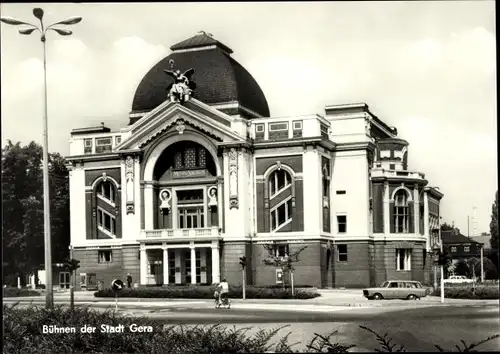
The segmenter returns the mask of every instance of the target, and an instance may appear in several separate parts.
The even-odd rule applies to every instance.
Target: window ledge
[[[101,226],[98,226],[98,229],[107,235],[113,238],[116,238],[116,235],[113,234],[109,231],[105,229]]]
[[[97,195],[99,199],[100,199],[107,203],[113,207],[116,207],[116,203],[107,198],[102,195],[98,193]]]

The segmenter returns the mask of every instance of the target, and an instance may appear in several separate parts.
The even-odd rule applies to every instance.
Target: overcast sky
[[[73,16],[83,16],[83,21],[72,28],[74,36],[62,38],[52,31],[47,41],[48,48],[49,126],[50,150],[67,155],[70,131],[75,128],[104,123],[114,129],[127,126],[134,93],[139,82],[152,66],[170,53],[170,46],[203,30],[234,50],[233,56],[254,76],[266,95],[272,116],[286,116],[315,113],[324,114],[324,105],[357,102],[366,102],[374,114],[390,125],[397,126],[400,137],[409,141],[409,169],[425,172],[431,186],[439,186],[445,195],[442,204],[443,219],[459,227],[467,235],[467,218],[477,206],[477,233],[489,230],[491,207],[497,187],[495,10],[493,1],[386,2],[242,3],[41,4],[48,24]],[[31,140],[42,142],[43,83],[42,48],[37,35],[21,36],[15,27],[1,24],[1,80],[2,146],[9,139],[27,144]],[[1,15],[35,23],[30,4],[1,4]]]

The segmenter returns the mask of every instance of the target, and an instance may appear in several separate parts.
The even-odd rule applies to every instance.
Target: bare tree
[[[295,270],[294,264],[300,261],[299,258],[300,253],[305,250],[308,246],[304,246],[292,253],[286,252],[284,256],[279,256],[276,251],[275,247],[276,243],[270,244],[264,244],[263,247],[267,250],[268,254],[268,258],[263,259],[263,264],[281,269],[283,275],[286,273],[290,274],[290,278],[292,291],[292,296],[294,293],[293,275]],[[285,288],[285,279],[283,279],[283,288]]]

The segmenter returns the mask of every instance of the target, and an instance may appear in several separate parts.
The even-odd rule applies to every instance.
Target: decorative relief
[[[371,132],[370,133],[371,129],[371,123],[370,119],[365,119],[365,131],[366,135],[370,136]]]
[[[171,194],[170,190],[166,189],[164,189],[160,191],[160,195],[159,195],[161,202],[160,208],[163,212],[168,214],[168,211],[169,213],[171,207],[170,206]]]
[[[281,162],[282,161],[277,161],[276,166],[277,164],[277,169],[280,170],[281,170],[282,165]]]
[[[230,209],[234,208],[238,209],[238,179],[237,175],[238,173],[237,152],[235,148],[231,148],[228,155],[229,159],[229,189],[230,193],[229,200]]]
[[[135,214],[134,201],[134,158],[131,156],[127,156],[125,163],[126,171],[125,170],[126,184],[126,208],[127,214]]]
[[[176,130],[180,133],[178,134],[183,134],[184,131],[186,127],[185,124],[184,120],[180,118],[176,122]]]
[[[107,176],[106,172],[103,172],[102,175],[103,181],[106,182],[107,180]]]
[[[217,187],[215,186],[211,186],[213,187],[208,188],[207,192],[209,200],[208,203],[209,208],[216,208],[218,204],[217,201]]]

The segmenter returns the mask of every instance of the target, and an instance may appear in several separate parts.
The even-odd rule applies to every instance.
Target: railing
[[[407,171],[395,170],[387,170],[380,168],[373,168],[371,172],[371,177],[402,177],[418,179],[425,179],[425,174],[420,172]]]
[[[178,237],[182,238],[189,237],[216,237],[220,236],[220,232],[218,227],[212,227],[210,228],[182,229],[169,229],[147,230],[141,230],[141,237],[150,238],[171,238]]]

